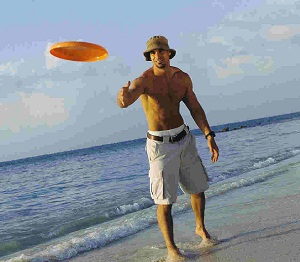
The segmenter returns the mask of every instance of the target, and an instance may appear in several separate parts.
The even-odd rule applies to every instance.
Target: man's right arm
[[[141,79],[139,77],[132,82],[131,88],[129,88],[130,86],[130,81],[127,82],[125,86],[121,88],[121,89],[118,93],[117,100],[117,104],[118,104],[120,108],[126,108],[136,101],[140,96],[140,95],[144,93],[144,86]]]

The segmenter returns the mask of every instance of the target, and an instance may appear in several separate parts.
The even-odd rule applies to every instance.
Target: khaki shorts
[[[195,136],[188,131],[187,135],[181,140],[175,143],[155,141],[147,138],[146,147],[150,167],[149,171],[150,183],[150,192],[152,198],[156,204],[171,204],[176,203],[178,186],[179,185],[183,192],[189,194],[197,194],[195,193],[203,192],[208,189],[208,177],[205,168],[202,163],[202,161],[198,154],[195,142]]]

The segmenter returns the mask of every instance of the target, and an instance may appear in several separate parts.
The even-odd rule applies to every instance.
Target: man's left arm
[[[211,159],[213,163],[217,161],[218,159],[219,154],[219,150],[214,138],[214,137],[211,133],[211,129],[207,120],[206,115],[195,94],[193,90],[193,87],[192,82],[189,76],[187,75],[185,80],[186,92],[183,101],[189,110],[195,122],[200,129],[202,131],[208,142],[208,146],[211,154]]]

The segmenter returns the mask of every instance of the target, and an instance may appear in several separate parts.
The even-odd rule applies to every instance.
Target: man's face
[[[169,58],[171,53],[170,51],[162,49],[155,49],[150,52],[150,58],[153,63],[153,65],[157,67],[158,68],[165,68],[169,63],[170,58]]]

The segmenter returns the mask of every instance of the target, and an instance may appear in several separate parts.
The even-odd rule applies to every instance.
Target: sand
[[[174,225],[175,241],[180,249],[189,257],[186,261],[201,261],[209,262],[222,261],[273,262],[277,261],[283,262],[300,261],[300,164],[296,164],[284,172],[280,172],[275,176],[253,185],[235,189],[223,194],[207,199],[205,220],[206,226],[212,236],[218,238],[220,243],[213,247],[203,249],[199,247],[201,240],[195,233],[195,223],[193,211],[185,212],[174,217]],[[101,261],[114,262],[164,262],[167,252],[158,226],[155,225],[143,231],[100,249],[84,253],[67,261],[74,262],[97,262]]]
[[[220,215],[217,219],[211,219],[212,223],[209,222],[209,218],[214,212],[212,211],[207,215],[206,224],[213,236],[215,236],[220,240],[220,244],[210,248],[202,249],[199,248],[200,239],[194,233],[194,220],[193,213],[182,214],[176,217],[174,223],[176,241],[179,247],[186,255],[191,258],[186,261],[278,261],[282,262],[293,261],[300,261],[300,194],[294,194],[273,198],[264,198],[257,200],[253,200],[247,199],[246,204],[244,199],[221,209],[224,216]],[[73,262],[84,261],[88,262],[103,261],[153,261],[160,262],[165,261],[166,252],[160,232],[156,226],[155,226],[117,243],[98,250],[87,252],[71,260]],[[217,199],[207,200],[207,205],[217,203]],[[231,193],[226,195],[226,197],[232,197]],[[211,227],[213,223],[216,227]]]

